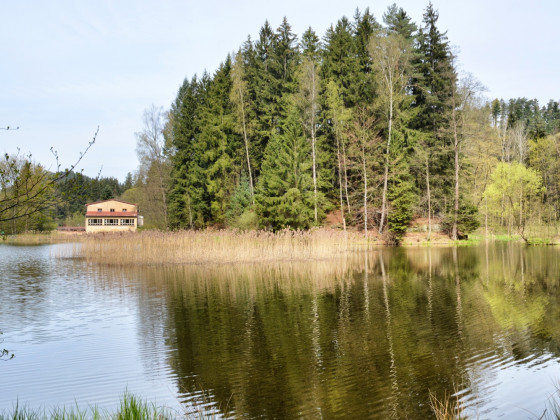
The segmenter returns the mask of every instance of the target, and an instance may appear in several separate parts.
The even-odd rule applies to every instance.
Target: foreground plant
[[[87,409],[80,408],[77,404],[71,408],[63,407],[56,407],[48,411],[43,408],[33,409],[26,406],[21,406],[17,403],[11,412],[5,411],[0,413],[0,420],[80,420],[84,419],[105,420],[161,420],[181,418],[190,419],[209,418],[203,414],[201,415],[191,415],[184,413],[179,413],[166,407],[158,407],[155,403],[151,403],[127,392],[126,391],[121,399],[118,411],[112,413],[105,411],[101,411],[97,406],[91,406]]]
[[[459,399],[445,393],[442,399],[440,399],[430,390],[430,405],[435,416],[437,420],[466,420],[467,418],[464,412],[464,408]]]

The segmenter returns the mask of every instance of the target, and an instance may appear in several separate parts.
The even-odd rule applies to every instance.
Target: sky
[[[56,161],[50,149],[56,150],[63,168],[72,165],[85,149],[99,126],[96,142],[77,165],[86,175],[116,177],[121,181],[138,167],[135,133],[142,129],[142,113],[153,104],[168,110],[183,80],[206,70],[212,74],[228,54],[236,51],[247,38],[256,39],[260,28],[266,19],[276,29],[285,15],[299,37],[310,25],[320,37],[343,16],[352,18],[357,7],[362,11],[368,7],[379,22],[392,1],[286,0],[273,2],[249,0],[164,0],[154,1],[132,0],[55,0],[51,1],[35,0],[20,1],[0,0],[3,21],[0,30],[0,128],[19,126],[19,130],[0,130],[0,153],[31,153],[33,160],[52,170],[56,169]],[[542,106],[551,99],[560,100],[560,30],[560,0],[434,0],[433,5],[439,12],[438,29],[446,32],[450,43],[458,51],[461,70],[473,74],[486,88],[487,98],[537,98]],[[402,0],[396,4],[404,8],[416,23],[420,23],[427,1]]]

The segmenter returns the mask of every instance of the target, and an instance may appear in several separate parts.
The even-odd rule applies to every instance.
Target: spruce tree
[[[311,154],[310,145],[306,138],[301,123],[300,112],[292,96],[285,96],[282,101],[285,116],[281,121],[278,132],[271,140],[267,146],[260,179],[257,187],[256,206],[261,226],[275,231],[286,228],[299,229],[307,229],[313,224],[314,216],[314,208],[313,185],[311,173]]]
[[[205,175],[205,190],[207,203],[210,213],[205,221],[207,223],[216,223],[220,225],[224,223],[230,197],[239,181],[239,168],[242,161],[243,151],[241,136],[236,132],[234,123],[233,112],[230,100],[232,82],[230,74],[231,70],[231,60],[229,56],[216,73],[209,88],[207,102],[200,112],[200,121],[203,125],[197,140],[198,146],[201,153],[201,165],[204,169]]]
[[[420,29],[418,35],[416,56],[414,60],[414,75],[412,82],[414,99],[415,115],[410,127],[418,131],[419,147],[424,155],[424,162],[418,162],[417,180],[425,179],[424,186],[420,181],[419,186],[426,191],[428,206],[427,212],[430,219],[433,214],[445,214],[452,201],[452,179],[453,159],[450,136],[445,134],[444,128],[448,126],[451,111],[450,100],[456,80],[456,76],[452,67],[450,50],[446,32],[442,32],[437,28],[438,13],[430,2],[423,16],[423,25]]]
[[[345,16],[337,22],[336,26],[328,29],[324,38],[324,49],[322,67],[322,78],[326,84],[332,80],[336,81],[340,88],[340,93],[343,99],[345,107],[352,108],[358,103],[363,102],[360,98],[357,90],[360,64],[356,52],[356,47],[353,36],[353,27]]]
[[[172,178],[168,202],[169,225],[173,228],[200,227],[204,224],[205,205],[203,199],[203,172],[199,165],[199,151],[196,145],[196,140],[200,131],[199,118],[200,108],[205,104],[209,77],[205,74],[199,81],[195,75],[190,81],[185,79],[171,108],[170,115],[169,141],[172,147],[171,158],[173,167],[171,177]]]
[[[395,33],[407,40],[410,41],[414,39],[417,26],[411,19],[403,8],[400,8],[394,3],[388,7],[387,12],[383,16],[383,21],[385,24],[388,31]]]

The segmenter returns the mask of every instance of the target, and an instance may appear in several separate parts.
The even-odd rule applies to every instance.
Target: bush
[[[457,231],[459,237],[466,236],[477,229],[480,225],[478,208],[472,204],[467,203],[460,205],[457,222]],[[450,235],[452,231],[454,217],[453,213],[448,213],[445,217],[442,223],[442,231]]]

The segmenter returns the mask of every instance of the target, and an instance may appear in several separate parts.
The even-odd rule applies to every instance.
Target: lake
[[[201,410],[225,417],[258,418],[431,418],[430,392],[442,399],[446,393],[457,396],[470,418],[538,418],[549,405],[560,381],[560,247],[529,247],[514,243],[484,243],[475,247],[443,248],[383,248],[327,261],[244,265],[113,268],[58,257],[66,245],[20,246],[0,245],[0,329],[3,333],[1,346],[15,353],[15,359],[0,362],[0,412],[22,403],[30,407],[76,406],[115,410],[125,390],[175,410]]]

